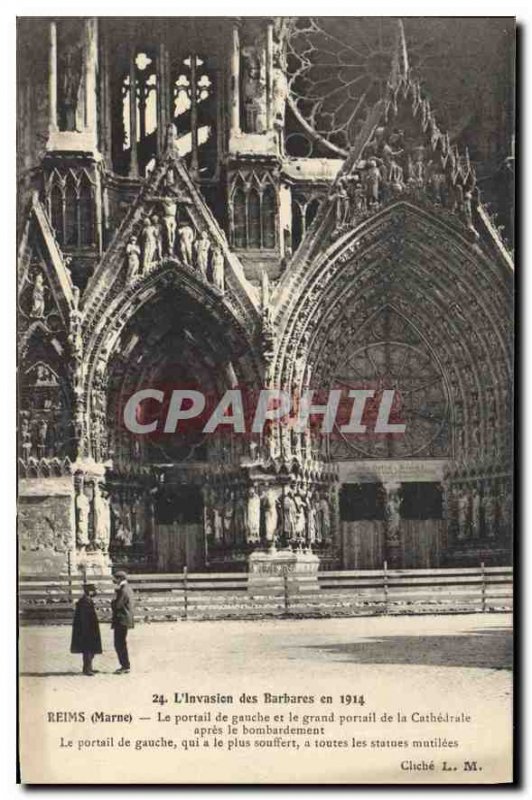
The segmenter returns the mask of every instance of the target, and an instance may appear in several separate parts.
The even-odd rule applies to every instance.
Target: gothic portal
[[[276,549],[313,550],[324,569],[418,568],[510,563],[512,527],[512,365],[513,266],[510,253],[513,216],[513,135],[511,23],[506,19],[388,18],[58,18],[19,19],[18,95],[19,243],[18,247],[20,562],[22,573],[59,574],[79,567],[99,572],[119,563],[137,571],[245,570],[251,553]],[[238,386],[250,393],[277,386],[295,396],[310,388],[392,387],[400,398],[405,435],[345,436],[338,425],[324,438],[273,425],[268,435],[160,437],[136,437],[122,425],[126,398],[145,386],[199,386],[211,397]],[[479,48],[471,27],[481,25],[487,47]]]

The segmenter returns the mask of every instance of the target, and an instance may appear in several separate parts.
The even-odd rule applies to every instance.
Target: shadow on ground
[[[511,629],[493,629],[487,630],[473,630],[462,635],[447,635],[389,636],[352,643],[345,642],[336,644],[305,647],[342,656],[342,660],[365,664],[383,664],[441,666],[499,669],[512,670],[512,652],[513,642]]]
[[[75,676],[82,675],[81,669],[76,671],[59,671],[37,672],[29,672],[21,671],[19,676],[30,677],[39,677],[62,676]]]

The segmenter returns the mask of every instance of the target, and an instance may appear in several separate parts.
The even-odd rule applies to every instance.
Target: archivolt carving
[[[86,409],[91,409],[80,443],[81,450],[88,454],[90,447],[90,435],[93,447],[97,447],[94,435],[95,426],[104,430],[106,410],[103,401],[99,402],[100,393],[107,390],[108,366],[111,358],[120,353],[122,345],[121,336],[126,327],[142,309],[162,298],[170,298],[179,295],[188,297],[192,308],[198,309],[198,325],[205,327],[207,338],[209,326],[218,331],[217,337],[235,360],[239,360],[245,375],[244,380],[249,384],[260,384],[261,364],[261,354],[255,349],[249,333],[235,316],[232,310],[216,289],[205,284],[193,268],[181,264],[179,272],[171,261],[151,270],[147,276],[126,289],[109,305],[85,346],[85,371],[83,396]],[[127,363],[127,353],[123,353],[124,368]],[[101,426],[97,422],[101,416]]]
[[[508,276],[501,265],[490,261],[483,252],[436,218],[406,203],[398,203],[339,239],[312,265],[307,265],[304,276],[285,293],[288,302],[277,321],[280,329],[280,342],[273,370],[276,385],[296,387],[301,379],[301,370],[295,366],[292,354],[305,349],[312,364],[314,379],[323,382],[335,364],[334,341],[342,354],[347,336],[355,339],[367,321],[383,303],[390,303],[414,325],[431,345],[441,364],[450,392],[458,452],[462,457],[477,458],[481,455],[499,459],[506,458],[506,434],[511,388],[511,296]]]

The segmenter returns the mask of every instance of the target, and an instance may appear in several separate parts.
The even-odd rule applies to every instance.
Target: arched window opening
[[[80,175],[69,170],[65,177],[53,173],[48,191],[48,206],[49,216],[58,244],[65,248],[90,247],[96,243],[95,206],[94,186],[89,175],[83,170]]]
[[[173,121],[178,131],[177,148],[181,156],[187,160],[187,164],[195,175],[200,178],[210,178],[216,173],[217,157],[216,126],[217,120],[217,107],[214,89],[215,75],[208,67],[205,58],[195,54],[188,56],[177,63],[174,68],[175,79],[173,83]]]
[[[80,186],[79,197],[79,244],[82,246],[91,246],[94,242],[93,193],[91,184],[87,176],[83,176]]]
[[[58,185],[54,185],[51,191],[50,200],[50,209],[51,223],[54,230],[57,241],[60,245],[64,245],[64,218],[63,195],[62,189]]]
[[[121,92],[122,98],[122,149],[125,155],[129,157],[129,171],[131,175],[143,174],[149,161],[157,154],[157,115],[158,91],[155,58],[144,51],[136,51],[134,56],[130,61],[128,74],[123,75]]]
[[[268,181],[253,175],[248,178],[236,177],[236,182],[232,190],[232,200],[233,212],[231,238],[235,247],[251,249],[265,249],[274,250],[278,245],[277,220],[278,204],[275,186]]]
[[[248,200],[248,247],[254,249],[259,249],[261,246],[261,199],[257,189],[253,188],[249,191]]]
[[[78,243],[78,196],[73,175],[69,175],[66,182],[65,199],[65,240],[64,244],[68,247],[70,246],[75,247]]]
[[[304,233],[304,219],[301,207],[297,200],[293,199],[292,202],[292,245],[294,252],[299,247]]]
[[[263,233],[262,240],[262,246],[267,249],[274,249],[276,244],[276,229],[277,205],[275,191],[272,186],[267,186],[263,193],[262,200],[262,229]]]
[[[245,248],[247,244],[246,203],[246,197],[242,188],[237,188],[233,196],[233,217],[234,239],[234,246],[237,248]]]

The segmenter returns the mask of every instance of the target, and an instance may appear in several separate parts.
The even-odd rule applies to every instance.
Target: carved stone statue
[[[144,220],[141,234],[141,238],[143,254],[143,261],[142,259],[144,273],[148,272],[153,268],[157,245],[157,233],[151,219],[147,216]]]
[[[31,428],[30,423],[25,411],[22,416],[20,428],[21,443],[22,455],[24,460],[26,461],[30,458],[32,449],[31,434]]]
[[[137,236],[131,236],[130,240],[126,247],[126,251],[128,266],[126,279],[126,283],[128,284],[132,283],[138,275],[140,270],[140,262],[141,250],[137,243]]]
[[[235,493],[234,514],[234,536],[235,543],[241,544],[247,540],[247,500],[243,492],[240,490]]]
[[[233,529],[234,515],[234,495],[233,491],[227,491],[222,511],[223,537],[226,544],[233,542],[234,531]]]
[[[308,540],[310,544],[315,543],[318,539],[318,512],[314,500],[314,498],[310,498],[308,509]]]
[[[253,47],[242,48],[242,95],[246,127],[246,131],[252,133],[263,133],[266,129],[266,84],[264,74],[264,65],[262,59]]]
[[[284,129],[286,106],[286,102],[288,94],[288,84],[286,74],[286,70],[283,65],[283,60],[280,53],[275,53],[273,63],[272,88],[272,105],[273,125],[279,130]]]
[[[353,188],[353,200],[352,204],[354,213],[357,214],[365,211],[367,205],[367,201],[362,183],[358,174],[352,176]]]
[[[375,159],[370,159],[368,163],[368,167],[365,178],[366,180],[366,194],[368,205],[378,204],[380,199],[380,192],[382,180],[382,175]]]
[[[338,180],[333,194],[336,204],[336,227],[341,228],[347,222],[349,215],[349,211],[350,201],[347,189],[348,185],[347,176],[341,176]]]
[[[283,497],[282,503],[283,515],[283,534],[288,541],[295,539],[296,535],[298,516],[298,508],[291,492],[286,492]]]
[[[207,275],[210,247],[211,248],[210,242],[206,231],[202,231],[195,244],[195,250],[196,266],[206,279]]]
[[[93,509],[94,515],[94,540],[97,547],[104,553],[108,552],[110,540],[110,515],[109,500],[102,494],[102,490],[96,482],[94,489]]]
[[[179,227],[178,233],[179,237],[179,248],[182,261],[187,265],[192,266],[193,260],[193,253],[194,231],[190,224],[186,223]]]
[[[163,250],[163,235],[162,226],[158,216],[154,214],[151,219],[154,228],[155,240],[155,244],[154,261],[159,264],[162,258]]]
[[[123,547],[131,546],[132,539],[131,510],[125,505],[120,507],[119,507],[117,523],[117,529],[115,535],[115,541]]]
[[[307,513],[306,515],[307,507],[306,498],[301,491],[294,494],[294,500],[296,512],[295,521],[295,539],[300,546],[305,542],[307,530]]]
[[[59,64],[59,95],[60,129],[68,131],[77,131],[77,110],[82,71],[82,54],[79,42],[67,44],[60,55]]]
[[[45,313],[45,288],[43,274],[39,271],[36,276],[32,294],[32,301],[31,316],[35,318],[43,318]]]
[[[400,192],[404,189],[403,174],[403,170],[397,163],[393,157],[390,162],[388,175],[388,179],[392,187],[395,192]]]
[[[387,544],[398,544],[400,539],[400,511],[401,499],[399,489],[400,487],[393,484],[385,484],[386,496],[385,500],[384,513],[386,525],[386,538]]]
[[[256,487],[252,486],[249,490],[248,498],[247,517],[247,542],[258,542],[260,539],[260,518],[261,502],[259,493]]]
[[[90,505],[88,497],[81,488],[76,496],[75,507],[76,505],[76,540],[79,547],[86,547],[89,543],[89,515]]]
[[[162,200],[161,201],[165,234],[166,246],[168,255],[173,255],[175,246],[175,241],[177,226],[176,220],[177,208],[177,200],[171,197],[169,197]]]
[[[225,290],[225,284],[224,265],[225,261],[222,249],[219,245],[215,245],[212,250],[211,257],[212,279],[213,284],[223,293]]]
[[[265,529],[265,540],[272,545],[274,545],[278,522],[277,503],[276,493],[273,489],[269,489],[264,493],[263,502]]]
[[[47,441],[48,429],[48,423],[45,418],[41,418],[37,423],[37,438],[36,449],[38,457],[43,458],[46,454]]]
[[[331,530],[330,509],[329,502],[326,496],[322,495],[320,502],[320,519],[321,535],[323,540],[325,541],[329,538]]]

